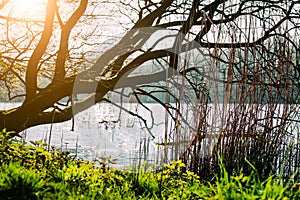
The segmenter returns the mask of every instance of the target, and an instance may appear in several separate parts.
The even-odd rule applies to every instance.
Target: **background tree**
[[[15,1],[0,1],[2,13],[0,17],[1,31],[0,57],[1,71],[1,86],[9,100],[19,99],[23,103],[18,107],[0,112],[0,127],[19,132],[33,126],[70,120],[75,114],[98,102],[111,100],[105,96],[114,90],[120,100],[129,95],[151,112],[141,99],[145,97],[164,106],[172,121],[171,130],[166,130],[164,145],[179,142],[182,146],[171,146],[172,151],[166,151],[166,156],[171,154],[174,159],[183,158],[190,168],[200,174],[209,175],[215,172],[218,164],[217,153],[221,152],[230,172],[241,168],[248,169],[245,160],[236,158],[246,158],[254,163],[261,170],[261,174],[273,173],[278,164],[286,162],[282,159],[282,152],[286,152],[286,148],[282,148],[290,131],[290,125],[297,122],[295,116],[297,107],[290,105],[298,99],[299,53],[299,1],[237,1],[225,0],[203,1],[175,1],[171,0],[157,1],[112,1],[100,2],[91,0],[69,1],[50,0],[41,2],[40,13],[30,16],[19,16],[13,10]],[[147,127],[152,126],[138,113],[126,110],[130,113],[139,117]],[[194,109],[192,121],[184,116],[189,109]],[[118,30],[127,31],[121,38],[111,34]],[[78,100],[73,99],[81,94],[89,94]],[[189,133],[182,135],[182,129]],[[136,70],[144,72],[136,75]],[[188,110],[183,107],[190,104]],[[182,139],[190,142],[181,143]],[[280,113],[274,112],[280,108]],[[190,53],[195,51],[199,54]]]

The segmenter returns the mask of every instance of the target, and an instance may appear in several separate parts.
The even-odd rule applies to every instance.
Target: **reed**
[[[210,79],[220,81],[207,88],[210,94],[202,93],[198,96],[198,113],[197,130],[190,135],[190,144],[180,158],[184,160],[189,169],[206,178],[210,179],[215,173],[219,173],[220,162],[217,155],[222,156],[227,172],[231,175],[235,174],[241,170],[245,173],[250,173],[252,169],[245,160],[249,160],[255,167],[260,177],[267,177],[271,174],[282,174],[284,178],[288,178],[299,170],[299,127],[298,105],[295,105],[298,93],[295,82],[298,76],[294,69],[292,60],[295,56],[292,52],[288,42],[279,38],[269,40],[262,46],[247,47],[223,49],[216,46],[210,51],[211,70],[216,71]],[[238,42],[237,38],[232,37],[232,43]],[[299,179],[299,175],[294,178]]]

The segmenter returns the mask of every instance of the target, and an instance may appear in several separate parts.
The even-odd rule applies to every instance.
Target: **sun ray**
[[[46,0],[14,0],[13,3],[12,11],[14,16],[25,18],[30,18],[35,17],[42,13],[43,8],[44,4],[45,6]]]

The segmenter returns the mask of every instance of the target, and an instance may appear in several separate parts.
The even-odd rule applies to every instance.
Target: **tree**
[[[261,120],[270,123],[268,116],[260,120],[253,112],[262,108],[258,106],[252,112],[241,106],[244,102],[260,104],[267,102],[274,104],[295,102],[298,97],[299,60],[295,59],[299,56],[299,1],[247,1],[243,0],[185,1],[166,0],[162,1],[145,1],[133,0],[100,2],[91,0],[70,1],[48,0],[44,6],[44,20],[37,18],[14,17],[9,11],[12,7],[13,0],[1,1],[0,9],[6,14],[0,16],[2,29],[0,62],[1,66],[1,86],[6,92],[10,100],[17,98],[22,99],[21,107],[0,111],[0,127],[19,132],[27,128],[41,124],[61,122],[72,119],[73,115],[98,102],[110,100],[105,97],[109,92],[115,90],[121,95],[129,95],[122,88],[132,88],[130,93],[139,103],[143,104],[140,97],[145,96],[164,106],[176,124],[175,129],[184,124],[192,131],[190,143],[182,158],[189,160],[192,151],[193,161],[190,165],[196,171],[201,171],[199,151],[203,140],[209,132],[218,131],[225,134],[223,138],[232,138],[232,134],[237,133],[245,135],[253,133],[252,138],[257,136],[259,127],[267,138],[274,127],[260,126]],[[223,122],[228,122],[221,129],[211,129],[205,116],[214,115],[207,105],[212,102],[217,103],[235,102],[235,108],[227,113],[236,112],[235,115],[222,115]],[[197,106],[195,126],[191,126],[189,121],[184,121],[181,101],[189,102],[190,96],[181,92],[187,88],[193,92],[194,102]],[[127,31],[123,38],[113,37],[109,40],[103,40],[100,31],[106,23],[114,23],[108,25]],[[136,69],[150,69],[149,65],[158,71],[147,72],[143,75],[133,76]],[[292,118],[283,113],[279,118],[285,119],[277,125],[281,128]],[[100,8],[111,9],[109,13],[99,12]],[[177,88],[177,92],[169,89],[170,84]],[[158,98],[157,93],[165,93],[164,98]],[[103,51],[94,48],[95,44],[102,47]],[[82,99],[80,94],[91,94]],[[103,17],[110,20],[102,24]],[[199,57],[193,57],[195,49]],[[66,104],[62,107],[61,100],[65,100]],[[221,137],[216,144],[221,145]],[[273,109],[268,114],[274,115]],[[286,107],[286,113],[291,108]],[[235,123],[228,123],[232,119]],[[110,34],[115,29],[111,28]],[[108,48],[108,43],[113,46]]]

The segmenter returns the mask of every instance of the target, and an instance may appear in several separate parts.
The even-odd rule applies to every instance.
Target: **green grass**
[[[221,172],[214,177],[211,181],[205,181],[192,172],[185,171],[185,165],[180,160],[172,162],[170,165],[165,165],[162,171],[155,173],[148,171],[133,171],[127,170],[109,169],[105,160],[99,160],[100,167],[95,167],[96,163],[79,160],[73,160],[66,152],[62,152],[53,147],[50,152],[45,150],[42,142],[34,142],[34,146],[29,146],[15,140],[9,138],[9,132],[3,130],[0,134],[0,199],[113,199],[267,199],[300,199],[300,193],[298,189],[290,183],[284,184],[280,176],[270,176],[265,180],[259,180],[254,167],[252,172],[248,177],[241,172],[234,176],[229,176],[222,162],[220,166]]]

